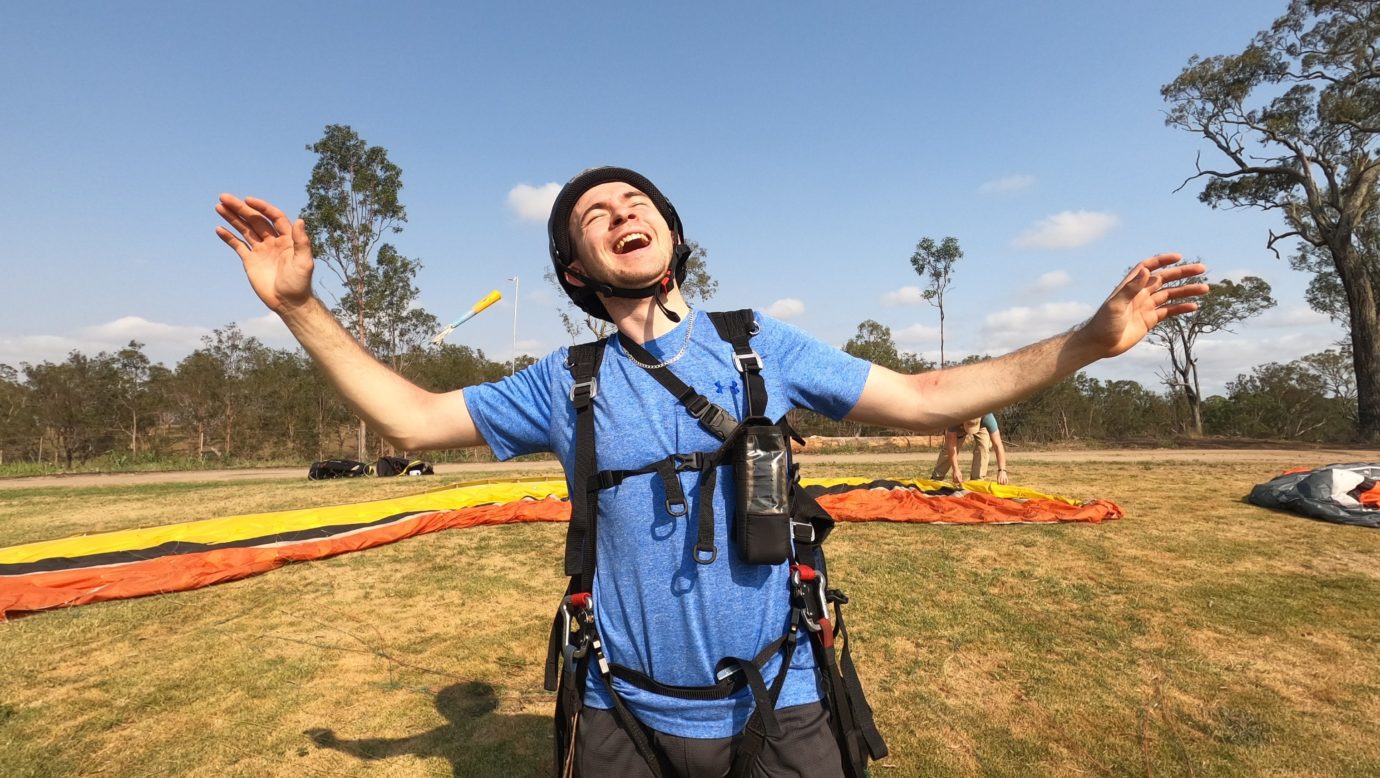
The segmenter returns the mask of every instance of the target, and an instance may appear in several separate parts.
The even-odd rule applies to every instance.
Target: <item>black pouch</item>
[[[734,539],[744,559],[753,564],[779,564],[789,558],[791,537],[790,497],[792,477],[790,440],[788,432],[783,426],[759,418],[746,420],[741,426],[732,453],[736,492]]]

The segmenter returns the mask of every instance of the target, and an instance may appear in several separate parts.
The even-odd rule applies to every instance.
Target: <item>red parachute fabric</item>
[[[916,523],[980,524],[1081,522],[1098,523],[1104,520],[1121,518],[1125,515],[1119,505],[1107,500],[1096,500],[1078,505],[1044,499],[1011,500],[974,492],[943,496],[928,495],[910,489],[861,489],[837,494],[820,495],[817,499],[821,506],[838,520],[855,521],[886,521]]]

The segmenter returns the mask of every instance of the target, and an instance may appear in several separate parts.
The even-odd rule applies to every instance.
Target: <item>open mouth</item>
[[[633,232],[625,235],[618,239],[614,246],[614,252],[617,254],[625,254],[645,247],[650,245],[650,238],[647,234],[639,232]]]

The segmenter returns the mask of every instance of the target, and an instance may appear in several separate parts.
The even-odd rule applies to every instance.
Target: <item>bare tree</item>
[[[1247,276],[1239,282],[1224,280],[1214,284],[1208,294],[1200,298],[1198,310],[1190,314],[1166,319],[1149,332],[1149,339],[1165,347],[1170,356],[1170,372],[1161,375],[1166,385],[1183,397],[1189,409],[1190,434],[1201,436],[1203,432],[1201,392],[1198,373],[1198,357],[1195,350],[1199,336],[1232,331],[1232,326],[1275,306],[1270,285],[1259,277]],[[1185,284],[1204,282],[1206,277],[1199,276],[1179,282]]]

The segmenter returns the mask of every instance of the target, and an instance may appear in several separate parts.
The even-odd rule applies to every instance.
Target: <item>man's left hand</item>
[[[1166,288],[1166,285],[1205,273],[1207,268],[1201,263],[1178,264],[1182,258],[1180,254],[1160,254],[1138,263],[1087,323],[1075,334],[1094,358],[1112,357],[1125,352],[1142,340],[1153,327],[1169,317],[1189,313],[1197,309],[1197,303],[1188,299],[1206,294],[1210,288],[1205,282]]]

